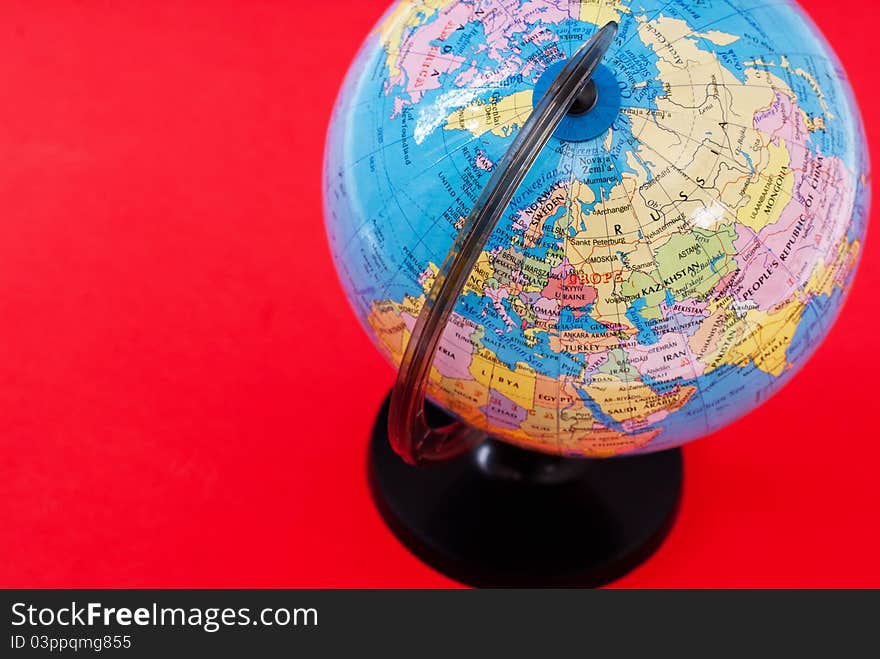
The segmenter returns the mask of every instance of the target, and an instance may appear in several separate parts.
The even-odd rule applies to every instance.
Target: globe
[[[429,376],[427,397],[454,417],[516,446],[561,456],[602,457],[665,450],[712,433],[758,406],[787,382],[818,346],[838,316],[862,251],[869,205],[869,168],[861,119],[843,69],[821,34],[794,2],[626,0],[406,0],[393,5],[365,41],[342,86],[330,124],[324,166],[325,219],[335,266],[352,307],[376,347],[398,367],[425,300],[463,222],[518,132],[567,60],[608,21],[618,23],[616,38],[593,75],[595,94],[589,106],[571,108],[528,172],[482,250],[442,335]]]

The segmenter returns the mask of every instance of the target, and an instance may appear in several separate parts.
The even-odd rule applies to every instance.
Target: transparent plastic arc
[[[408,463],[417,464],[448,459],[473,447],[485,437],[485,432],[459,422],[432,429],[425,416],[425,398],[430,369],[442,335],[466,282],[478,259],[481,251],[523,179],[563,118],[589,83],[591,77],[616,36],[618,24],[610,21],[575,53],[550,86],[516,136],[466,219],[437,273],[404,352],[392,394],[389,413],[389,437],[395,451]]]

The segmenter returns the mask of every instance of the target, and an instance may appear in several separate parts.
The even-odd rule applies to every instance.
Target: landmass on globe
[[[794,4],[760,5],[740,0],[695,2],[656,0],[429,0],[395,4],[366,42],[339,98],[328,147],[325,184],[328,232],[340,278],[361,321],[389,362],[397,366],[435,275],[466,215],[536,101],[532,90],[544,70],[567,57],[610,19],[621,25],[605,61],[620,87],[621,109],[612,126],[602,136],[579,144],[553,138],[526,178],[477,262],[441,341],[430,375],[429,397],[462,420],[518,445],[557,454],[601,457],[668,448],[714,431],[766,400],[806,361],[833,323],[855,270],[864,239],[868,202],[868,167],[859,115],[840,66],[818,32]]]

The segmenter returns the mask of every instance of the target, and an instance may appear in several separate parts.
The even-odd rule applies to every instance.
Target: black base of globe
[[[597,587],[619,578],[647,559],[660,545],[672,527],[682,491],[683,463],[680,448],[643,456],[596,460],[558,458],[524,450],[490,439],[467,454],[441,464],[423,468],[410,467],[394,453],[388,442],[388,403],[386,399],[374,427],[369,454],[369,480],[372,494],[386,523],[406,547],[427,564],[458,581],[477,587]],[[441,414],[434,408],[429,414]]]

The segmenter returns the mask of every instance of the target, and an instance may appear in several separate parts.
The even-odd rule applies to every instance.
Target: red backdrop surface
[[[394,376],[357,324],[339,288],[325,240],[319,184],[324,134],[336,91],[358,44],[384,10],[385,0],[334,2],[4,2],[0,14],[0,69],[4,83],[0,121],[0,586],[141,587],[454,586],[408,553],[384,527],[368,494],[364,462],[370,426]],[[840,320],[823,347],[795,380],[767,404],[732,427],[685,448],[686,484],[682,512],[667,542],[650,561],[616,584],[622,586],[880,586],[877,400],[879,247],[869,239],[856,285]],[[804,4],[837,49],[853,81],[875,154],[880,140],[880,90],[874,53],[880,6],[863,2],[858,20],[834,3],[812,0]]]

